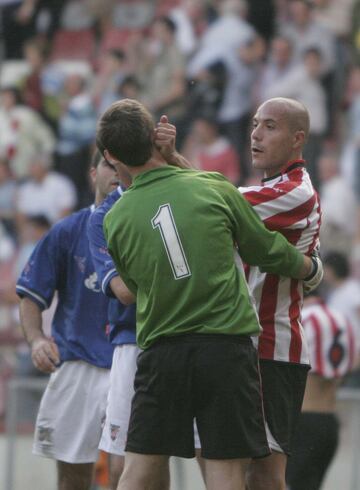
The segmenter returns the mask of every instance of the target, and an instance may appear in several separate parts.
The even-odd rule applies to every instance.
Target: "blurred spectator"
[[[268,86],[263,95],[267,98],[280,96],[293,98],[304,104],[308,108],[310,116],[310,131],[307,143],[304,152],[304,158],[307,162],[307,167],[313,183],[316,188],[319,189],[319,178],[318,174],[317,161],[320,155],[327,126],[326,95],[320,80],[322,68],[322,61],[320,52],[315,48],[310,48],[303,54],[303,65],[297,65],[281,79]]]
[[[185,58],[176,44],[175,35],[176,27],[173,21],[167,17],[159,17],[152,25],[150,39],[146,40],[148,44],[148,49],[146,50],[145,59],[139,61],[136,74],[139,78],[140,83],[142,88],[140,96],[142,101],[153,114],[157,121],[162,114],[166,114],[171,122],[177,126],[177,139],[180,147],[184,131],[182,123],[184,115],[185,87]]]
[[[351,29],[352,15],[352,11],[356,0],[341,0],[341,3],[337,0],[313,0],[314,10],[314,20],[339,38],[343,39],[347,36]]]
[[[224,63],[219,61],[220,62],[215,62],[199,72],[194,78],[189,81],[188,92],[186,100],[186,108],[188,124],[189,126],[193,120],[200,116],[204,116],[216,118],[223,98],[227,75]]]
[[[256,95],[259,103],[265,101],[267,97],[266,93],[269,87],[274,87],[276,83],[286,77],[293,67],[292,50],[292,43],[286,38],[278,35],[271,42],[267,60],[264,65],[264,68],[259,81]]]
[[[327,302],[329,306],[334,308],[341,312],[348,317],[353,325],[356,329],[357,341],[357,345],[360,346],[360,285],[359,281],[351,277],[351,273],[350,264],[346,256],[337,252],[329,252],[323,257],[324,269],[324,285],[327,296]]]
[[[119,87],[128,73],[128,66],[125,53],[120,49],[114,49],[109,50],[106,54],[102,62],[98,76],[96,78],[94,86],[93,94],[97,108],[97,112],[99,116],[114,102],[119,98],[118,95]]]
[[[239,183],[240,179],[240,168],[238,156],[235,149],[226,138],[220,135],[218,124],[212,119],[201,117],[194,121],[187,146],[186,144],[184,151],[190,161],[197,167],[206,171],[216,171],[221,173],[227,177],[235,185]],[[186,146],[189,148],[186,150]]]
[[[66,175],[72,180],[76,187],[78,195],[78,206],[86,205],[90,202],[89,187],[87,176],[90,148],[95,136],[97,116],[87,85],[85,78],[78,74],[68,75],[65,81],[65,99],[63,102],[64,109],[59,121],[59,137],[57,147],[57,169],[62,173]]]
[[[15,219],[15,200],[16,196],[17,184],[11,173],[8,161],[0,158],[0,221],[2,226],[4,226],[7,232],[14,236],[15,234],[14,217]]]
[[[328,251],[333,250],[349,256],[355,238],[357,221],[356,210],[356,199],[353,191],[344,178],[339,173],[337,159],[333,152],[323,153],[318,162],[320,182],[320,193],[322,213],[322,223],[320,231],[321,250],[323,255]]]
[[[120,84],[118,92],[118,99],[128,98],[131,99],[137,99],[139,98],[140,90],[140,86],[139,82],[135,76],[131,75],[127,75]]]
[[[24,44],[24,56],[30,67],[30,74],[21,82],[21,87],[24,103],[41,114],[45,119],[48,122],[56,129],[57,120],[60,114],[60,110],[58,96],[63,87],[64,75],[55,65],[49,63],[49,45],[36,39],[31,39]]]
[[[360,66],[354,66],[351,70],[349,77],[348,99],[346,137],[343,148],[341,160],[341,171],[350,186],[352,186],[355,191],[358,202],[360,204]]]
[[[333,71],[335,66],[335,42],[334,35],[325,27],[316,21],[313,16],[313,5],[311,0],[290,0],[289,4],[290,8],[290,20],[280,27],[280,32],[292,42],[294,49],[295,62],[301,63],[304,53],[310,48],[317,48],[321,54],[323,62],[322,73],[326,74]]]
[[[273,37],[275,28],[275,19],[276,13],[275,2],[272,0],[268,0],[265,2],[262,0],[252,0],[248,2],[248,20],[251,25],[253,25],[255,29],[262,38],[268,41]]]
[[[188,65],[188,72],[190,77],[194,76],[200,71],[216,61],[225,61],[229,52],[233,53],[247,44],[254,38],[255,32],[252,26],[245,20],[247,12],[247,2],[244,0],[223,0],[219,5],[219,16],[206,30],[201,38],[199,47]]]
[[[219,109],[218,120],[221,125],[221,130],[228,138],[237,151],[239,155],[241,167],[241,178],[246,179],[250,174],[248,149],[249,147],[249,125],[251,118],[253,107],[253,100],[254,86],[258,73],[260,60],[263,58],[265,45],[261,37],[255,36],[246,44],[234,50],[229,51],[225,58],[225,64],[227,71],[227,82],[225,86],[222,103]]]
[[[169,12],[169,17],[173,20],[176,25],[176,40],[179,47],[184,54],[184,55],[189,56],[195,51],[198,42],[196,28],[196,24],[200,22],[204,22],[205,16],[205,0],[184,0],[176,7]]]
[[[326,92],[327,125],[326,130],[332,137],[335,109],[334,105],[336,73],[337,65],[335,36],[328,28],[315,20],[314,15],[314,6],[312,0],[290,0],[290,20],[282,28],[281,32],[293,42],[295,62],[301,62],[305,52],[314,48],[319,51],[322,62],[320,78]]]
[[[302,321],[309,348],[309,353],[311,368],[307,380],[301,416],[295,434],[292,455],[288,462],[287,469],[287,482],[290,490],[320,490],[327,470],[336,452],[339,441],[340,426],[336,411],[336,391],[342,380],[356,365],[358,358],[358,353],[354,339],[355,335],[354,328],[344,314],[324,303],[320,297],[315,292],[305,299],[302,314]]]
[[[352,47],[352,53],[354,61],[358,66],[360,63],[360,0],[355,0],[354,8],[352,14],[352,29],[351,33]]]
[[[26,216],[34,216],[43,214],[50,223],[54,223],[71,212],[74,208],[76,204],[76,194],[75,189],[71,181],[65,176],[51,170],[51,159],[49,155],[41,154],[32,160],[30,167],[30,179],[19,186],[17,198],[17,202],[18,222],[20,227],[20,232]]]
[[[22,103],[19,91],[11,87],[1,89],[0,110],[0,156],[7,158],[9,161],[11,170],[16,178],[22,178],[27,176],[30,163],[34,156],[39,153],[50,153],[54,150],[55,144],[55,138],[50,128],[34,110],[26,106]]]
[[[5,55],[5,59],[20,59],[22,55],[22,46],[24,41],[34,36],[36,31],[35,22],[35,9],[37,0],[3,0],[1,3],[2,26]]]

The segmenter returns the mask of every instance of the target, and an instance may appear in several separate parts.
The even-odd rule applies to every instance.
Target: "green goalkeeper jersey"
[[[137,343],[142,348],[147,348],[159,337],[193,333],[208,334],[257,335],[260,329],[243,273],[235,264],[234,251],[236,246],[242,259],[250,265],[257,265],[264,271],[287,276],[297,275],[303,263],[302,255],[279,234],[267,230],[256,213],[234,186],[220,174],[181,169],[170,166],[163,166],[138,175],[131,186],[107,214],[104,221],[104,230],[110,252],[120,275],[130,290],[137,295]]]

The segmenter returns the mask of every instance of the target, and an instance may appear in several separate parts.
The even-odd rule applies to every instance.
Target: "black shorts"
[[[222,335],[184,335],[175,337],[168,337],[156,343],[138,356],[138,368],[135,379],[135,394],[133,398],[126,450],[137,453],[170,455],[188,458],[195,457],[193,423],[196,418],[202,449],[203,457],[211,459],[223,459],[261,457],[270,454],[265,431],[258,367],[257,353],[249,337]]]
[[[273,437],[284,453],[288,455],[291,455],[291,443],[301,410],[309,366],[269,360],[260,360],[260,370],[262,382],[262,387],[265,417],[268,426]]]
[[[291,490],[319,490],[326,472],[336,452],[339,438],[339,425],[337,417],[334,414],[328,413],[303,412],[300,416],[293,443],[293,453],[287,464],[286,478]]]

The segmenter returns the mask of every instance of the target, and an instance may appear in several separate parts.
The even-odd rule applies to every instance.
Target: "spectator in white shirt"
[[[18,223],[21,225],[25,216],[31,216],[43,214],[51,223],[54,223],[63,217],[71,213],[75,206],[77,201],[75,188],[72,182],[65,176],[51,170],[51,159],[49,155],[40,155],[32,161],[30,168],[30,179],[19,186],[17,198]]]
[[[318,163],[320,182],[320,193],[322,212],[322,225],[320,231],[321,249],[323,254],[331,250],[341,252],[347,255],[351,253],[352,244],[355,237],[357,220],[356,209],[357,204],[355,194],[343,176],[338,173],[338,162],[336,157],[332,152],[322,153]]]

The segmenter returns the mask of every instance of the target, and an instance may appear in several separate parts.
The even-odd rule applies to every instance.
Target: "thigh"
[[[107,402],[106,415],[101,438],[99,448],[106,452],[120,456],[124,456],[125,452],[125,447],[129,422],[131,409],[131,403],[134,393],[134,382],[137,365],[137,357],[141,351],[136,345],[128,344],[115,347],[110,375],[110,385]]]
[[[96,462],[98,453],[98,446],[101,434],[101,423],[105,416],[106,401],[109,384],[109,370],[98,368],[82,361],[70,361],[64,363],[56,372],[52,374],[41,402],[36,422],[33,453],[66,462],[79,464]]]
[[[306,412],[301,415],[294,439],[293,453],[288,462],[286,474],[287,480],[292,490],[301,490],[305,488],[308,490],[318,490],[320,486],[326,471],[335,453],[338,441],[338,423],[336,417],[331,414],[312,413]]]
[[[196,393],[196,421],[199,433],[203,457],[211,459],[245,458],[267,456],[269,452],[265,430],[258,366],[257,353],[251,342],[243,343],[226,339],[220,339],[215,342],[204,343],[197,358],[196,371],[194,388]]]
[[[192,392],[192,363],[194,346],[190,343],[179,341],[175,342],[158,343],[141,353],[138,358],[138,367],[135,379],[135,393],[132,403],[126,451],[144,454],[159,454],[186,457],[194,457],[193,413]]]
[[[262,384],[263,399],[269,446],[273,450],[290,455],[291,451],[292,440],[301,411],[305,389],[308,370],[308,366],[292,364],[283,362],[260,360],[260,369]]]

